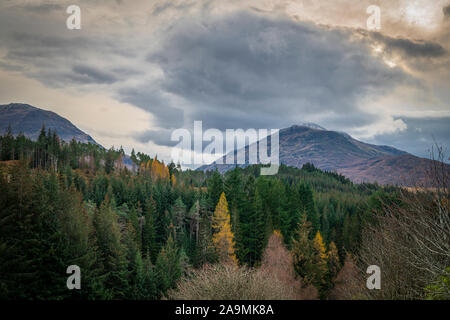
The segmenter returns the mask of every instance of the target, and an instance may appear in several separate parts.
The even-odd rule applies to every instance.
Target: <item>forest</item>
[[[355,184],[340,174],[321,170],[308,163],[300,169],[281,165],[278,174],[273,176],[259,176],[260,166],[237,167],[225,173],[182,170],[174,163],[166,164],[156,158],[133,150],[129,166],[123,148],[107,150],[98,145],[61,141],[56,133],[43,127],[36,142],[22,135],[13,136],[10,129],[0,139],[0,299],[98,299],[102,300],[117,299],[147,300],[152,299],[450,299],[450,232],[448,174],[437,167],[431,172],[440,182],[440,187],[433,190],[409,190],[398,187],[373,184]],[[379,265],[383,273],[383,289],[372,291],[366,288],[366,267],[373,264]],[[80,266],[82,280],[80,290],[68,290],[66,268],[71,265]]]

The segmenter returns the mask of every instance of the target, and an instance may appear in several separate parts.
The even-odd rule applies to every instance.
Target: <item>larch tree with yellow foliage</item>
[[[330,279],[332,280],[336,277],[338,273],[341,268],[341,265],[339,257],[338,250],[334,242],[329,243],[328,258],[328,267],[330,275]]]
[[[147,163],[147,170],[150,170],[152,180],[159,180],[157,179],[164,180],[169,180],[170,176],[168,167],[162,162],[159,161],[156,156],[155,157],[151,163],[150,165],[150,159]]]
[[[218,255],[221,262],[228,263],[237,264],[237,259],[235,255],[234,248],[235,244],[234,239],[234,235],[231,230],[230,214],[228,209],[228,205],[225,194],[223,191],[215,209],[214,214],[212,218],[212,226],[214,230],[213,238],[212,239]]]
[[[313,240],[314,258],[314,274],[313,283],[319,291],[320,294],[325,289],[327,284],[328,262],[328,256],[323,240],[319,230]]]
[[[294,266],[296,273],[302,277],[303,282],[305,285],[312,284],[318,289],[321,297],[324,297],[328,289],[328,256],[323,239],[319,231],[316,234],[312,241],[309,236],[312,228],[311,223],[307,220],[306,215],[303,215],[301,222],[292,246],[292,250]]]

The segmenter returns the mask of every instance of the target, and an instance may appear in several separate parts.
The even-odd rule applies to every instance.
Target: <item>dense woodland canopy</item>
[[[314,286],[320,298],[327,298],[335,285],[335,280],[348,259],[359,256],[365,226],[371,225],[382,208],[383,199],[399,203],[400,191],[393,187],[382,187],[375,184],[355,184],[337,173],[324,172],[307,163],[300,169],[282,166],[276,176],[259,176],[260,165],[234,169],[221,176],[218,172],[182,171],[174,163],[168,164],[144,154],[131,152],[132,166],[124,166],[124,149],[105,149],[97,145],[61,141],[56,134],[43,128],[37,141],[32,141],[21,135],[14,137],[9,130],[0,140],[0,299],[159,299],[165,297],[176,288],[179,281],[189,279],[192,270],[200,270],[210,264],[255,269],[260,269],[270,235],[278,234],[292,258],[290,263],[304,286]],[[70,265],[79,265],[82,275],[82,290],[68,290],[66,286],[66,268]]]

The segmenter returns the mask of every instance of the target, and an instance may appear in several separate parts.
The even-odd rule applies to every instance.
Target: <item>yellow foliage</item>
[[[176,179],[174,174],[172,174],[171,178],[172,186],[175,187],[176,183]]]
[[[164,165],[164,163],[158,161],[156,155],[152,162],[150,159],[146,164],[143,165],[141,164],[142,169],[145,169],[145,171],[150,171],[151,176],[153,180],[161,179],[164,180],[168,180],[170,175],[168,167]]]
[[[336,277],[338,272],[340,269],[340,262],[339,257],[338,250],[334,242],[331,242],[329,246],[328,257],[329,270],[332,277],[332,278]]]
[[[281,238],[282,240],[283,238],[283,237],[280,231],[281,230],[275,230],[273,231],[274,235],[275,235]]]
[[[234,235],[231,230],[230,214],[228,208],[228,204],[224,193],[222,192],[218,203],[215,209],[214,214],[212,218],[212,226],[215,231],[212,240],[222,262],[230,262],[237,265],[237,259],[235,255],[234,248],[235,245],[234,240]]]
[[[328,257],[325,246],[323,242],[323,239],[319,231],[318,231],[314,239],[313,245],[317,252],[320,253],[320,259],[324,260],[325,262]]]

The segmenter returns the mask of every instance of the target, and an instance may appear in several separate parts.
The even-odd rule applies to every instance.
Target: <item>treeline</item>
[[[82,168],[87,168],[91,170],[97,170],[103,168],[108,174],[114,170],[114,166],[118,166],[122,165],[122,159],[125,154],[122,148],[116,150],[113,148],[107,150],[100,146],[94,144],[77,142],[74,138],[70,142],[66,142],[60,139],[56,132],[50,129],[46,130],[45,126],[43,126],[36,141],[30,139],[20,132],[17,136],[13,136],[11,127],[9,127],[3,136],[0,136],[0,161],[17,160],[24,160],[29,161],[31,167],[57,171],[67,168],[75,169]]]
[[[40,299],[159,299],[176,286],[178,279],[190,269],[216,263],[234,263],[250,267],[259,267],[268,239],[275,230],[279,230],[285,245],[293,253],[296,271],[305,281],[317,287],[323,298],[332,287],[334,278],[348,253],[357,253],[360,246],[362,225],[368,218],[367,200],[371,193],[381,188],[373,185],[357,186],[335,173],[322,172],[311,165],[298,169],[281,166],[279,175],[267,177],[258,175],[260,166],[236,168],[222,175],[217,172],[180,171],[173,163],[167,165],[157,159],[141,153],[131,155],[134,171],[122,165],[123,151],[108,150],[89,144],[61,142],[56,135],[43,129],[37,142],[33,142],[20,135],[14,138],[10,133],[0,138],[2,159],[0,167],[0,294],[1,298]],[[82,273],[82,290],[67,290],[65,269],[70,265],[79,265]]]

